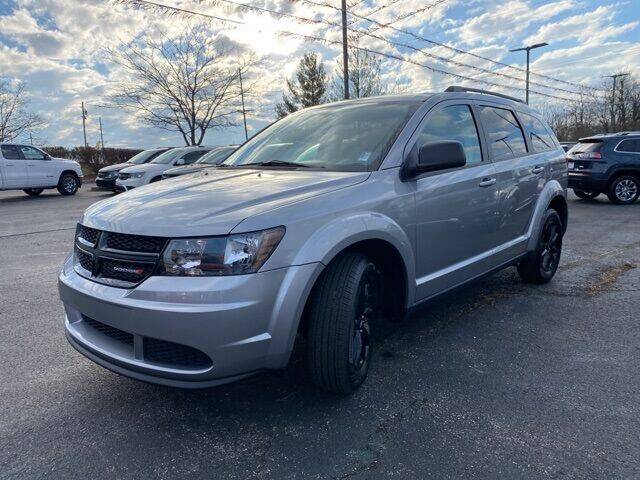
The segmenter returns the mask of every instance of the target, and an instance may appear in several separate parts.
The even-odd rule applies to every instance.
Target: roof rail
[[[621,131],[623,132],[618,132],[617,135],[640,135],[640,131]]]
[[[491,95],[503,98],[521,103],[525,103],[523,100],[507,95],[487,90],[473,88],[460,86],[449,86],[444,92],[470,92]]]

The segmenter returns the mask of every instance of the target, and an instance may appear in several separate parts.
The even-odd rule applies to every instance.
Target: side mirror
[[[44,157],[44,161],[45,160],[49,161],[52,160],[52,157],[48,154],[45,153]]]
[[[401,179],[405,181],[424,173],[466,166],[466,156],[462,143],[457,141],[440,141],[426,144],[418,149],[414,146],[406,159],[401,172]]]

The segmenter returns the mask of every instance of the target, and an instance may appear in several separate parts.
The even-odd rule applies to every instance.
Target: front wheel
[[[527,255],[517,266],[519,274],[525,283],[542,284],[549,282],[555,274],[559,265],[562,247],[563,225],[560,217],[557,211],[553,209],[549,209],[545,213],[542,220],[542,228],[539,235],[538,244],[535,250]]]
[[[77,191],[79,187],[79,181],[77,177],[73,174],[69,173],[64,173],[61,177],[58,184],[57,189],[60,194],[66,196],[70,195],[74,195]]]
[[[362,254],[354,252],[345,252],[335,259],[322,274],[314,288],[308,312],[307,353],[307,367],[313,383],[326,390],[343,395],[351,393],[363,383],[367,375],[371,358],[371,321],[379,311],[381,290],[381,282],[380,273],[372,262]]]
[[[634,203],[640,195],[640,182],[636,177],[624,175],[615,179],[611,184],[609,188],[608,195],[609,198],[612,203],[620,205],[626,205]]]
[[[41,188],[33,188],[29,189],[25,189],[23,190],[27,195],[35,197],[35,196],[39,196],[43,191],[43,189]]]
[[[575,195],[579,198],[583,200],[593,200],[598,197],[600,193],[598,192],[588,191],[578,190],[574,189],[573,191]]]

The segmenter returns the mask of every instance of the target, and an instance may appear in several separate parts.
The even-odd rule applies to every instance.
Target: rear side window
[[[489,146],[494,160],[502,160],[512,158],[526,153],[527,149],[523,132],[513,112],[509,110],[495,107],[481,106],[480,108],[482,123],[488,138]]]
[[[631,153],[640,153],[640,139],[626,139],[621,142],[616,148],[617,151]]]
[[[429,115],[419,134],[417,142],[418,148],[426,144],[441,141],[457,141],[462,143],[466,155],[467,165],[477,164],[482,162],[482,158],[477,128],[469,106],[465,105],[455,105],[446,107]]]
[[[551,150],[555,150],[556,146],[553,137],[548,131],[540,120],[528,114],[521,113],[520,115],[530,139],[530,143],[536,152],[542,152]]]
[[[21,159],[21,158],[18,147],[14,145],[3,145],[0,147],[2,154],[3,157],[8,160],[12,160]]]

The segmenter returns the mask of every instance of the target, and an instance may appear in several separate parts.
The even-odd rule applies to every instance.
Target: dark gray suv
[[[366,378],[375,345],[371,340],[377,317],[399,321],[415,306],[491,271],[515,265],[525,282],[547,283],[557,271],[567,219],[565,154],[548,126],[525,103],[488,92],[452,87],[443,93],[361,99],[314,107],[286,116],[245,143],[218,167],[144,186],[89,207],[78,225],[74,248],[59,276],[59,290],[66,310],[65,329],[70,344],[84,355],[111,370],[141,380],[188,388],[207,387],[242,378],[259,371],[286,367],[297,336],[306,338],[306,360],[311,379],[322,388],[344,394],[355,390]]]

